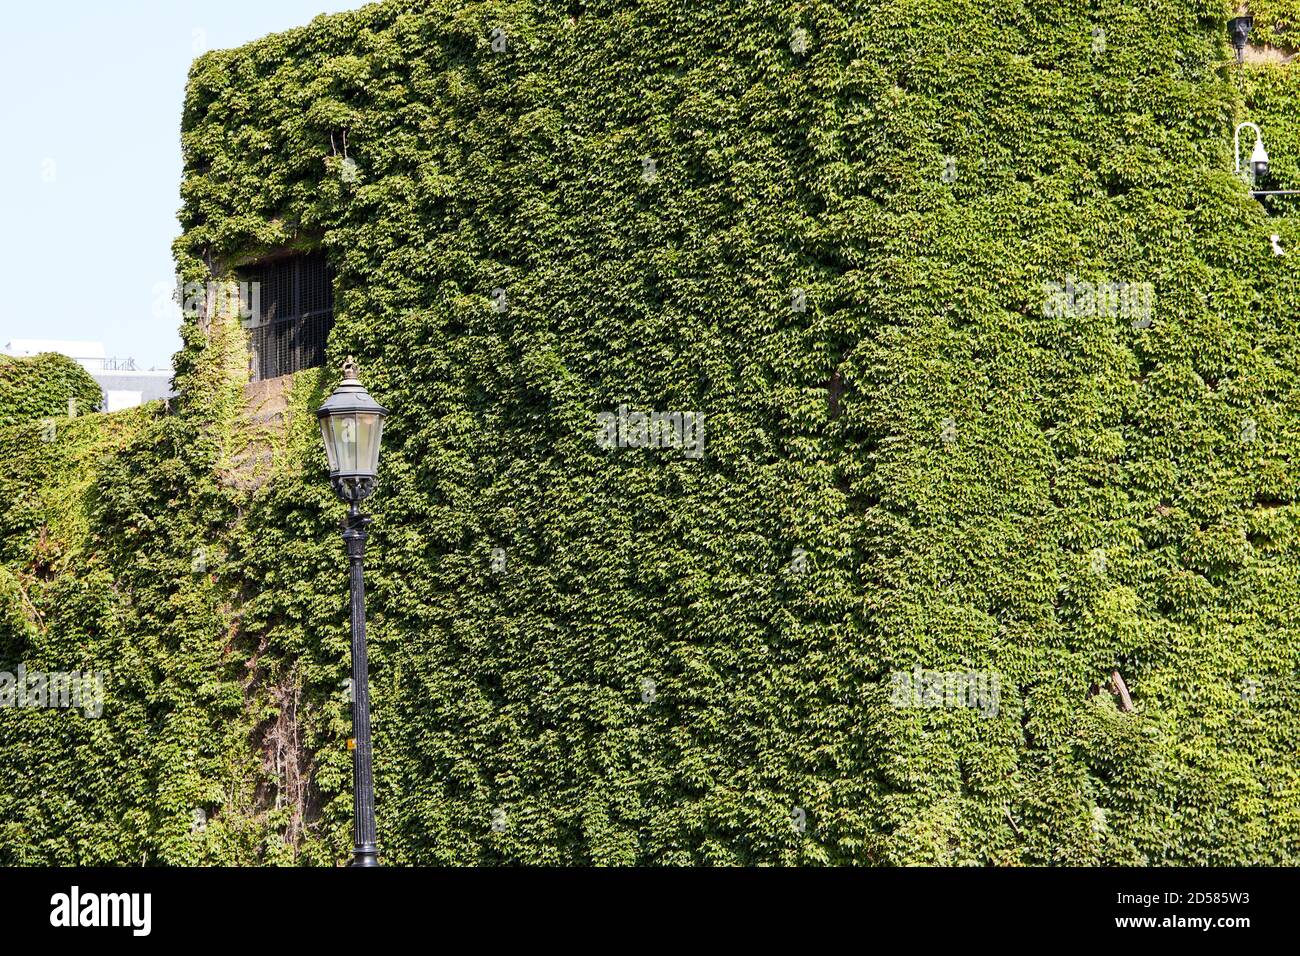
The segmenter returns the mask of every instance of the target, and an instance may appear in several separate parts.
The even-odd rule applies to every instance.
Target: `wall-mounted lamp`
[[[1243,122],[1237,126],[1234,132],[1234,171],[1250,188],[1250,195],[1264,203],[1264,197],[1275,196],[1289,196],[1300,195],[1300,189],[1260,190],[1255,188],[1257,181],[1269,172],[1270,162],[1262,140],[1260,129],[1255,123]],[[1249,128],[1255,133],[1255,140],[1249,160],[1244,167],[1241,161],[1240,142],[1240,133],[1243,128]]]
[[[1236,53],[1237,62],[1242,64],[1244,57],[1244,51],[1253,26],[1253,16],[1240,16],[1229,20],[1228,27],[1231,41]]]
[[[1245,179],[1253,187],[1258,179],[1268,173],[1269,166],[1269,159],[1263,144],[1260,129],[1256,124],[1249,122],[1243,122],[1237,126],[1234,132],[1234,171]],[[1240,152],[1240,133],[1243,128],[1250,128],[1255,134],[1255,141],[1247,167],[1243,170]]]

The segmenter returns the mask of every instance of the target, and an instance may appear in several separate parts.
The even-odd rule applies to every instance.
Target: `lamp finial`
[[[344,380],[357,380],[359,375],[359,368],[353,356],[349,355],[344,362],[342,368]]]

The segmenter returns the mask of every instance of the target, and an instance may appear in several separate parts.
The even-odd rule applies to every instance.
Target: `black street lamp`
[[[353,740],[349,741],[354,757],[354,855],[350,866],[378,866],[376,834],[364,596],[363,563],[367,528],[373,520],[359,510],[359,503],[376,491],[379,450],[386,410],[373,399],[358,380],[358,367],[350,355],[343,367],[344,378],[317,412],[329,464],[331,481],[336,494],[350,506],[341,524],[350,562],[350,576]]]

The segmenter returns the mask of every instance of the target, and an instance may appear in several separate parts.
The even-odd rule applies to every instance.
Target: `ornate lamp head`
[[[384,421],[388,412],[372,398],[358,379],[359,370],[355,361],[350,355],[343,365],[343,379],[320,408],[317,413],[329,463],[331,481],[337,494],[344,500],[354,505],[374,492],[377,482],[377,467]]]

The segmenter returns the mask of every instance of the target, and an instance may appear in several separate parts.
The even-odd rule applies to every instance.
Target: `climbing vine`
[[[900,4],[600,2],[554,5],[437,1],[379,3],[195,61],[183,109],[182,235],[174,248],[185,281],[207,281],[273,250],[322,248],[338,270],[328,365],[294,377],[270,426],[244,408],[247,358],[235,320],[187,321],[175,405],[82,421],[39,444],[29,423],[0,430],[19,503],[0,525],[0,660],[110,667],[104,718],[1,710],[0,754],[25,783],[0,795],[0,861],[339,863],[349,846],[348,633],[341,543],[312,412],[352,353],[370,390],[390,409],[367,566],[380,849],[389,864],[1280,864],[1300,860],[1300,681],[1297,343],[1294,222],[1248,198],[1229,157],[1234,122],[1291,106],[1287,67],[1233,67],[1221,2],[990,5],[936,0]],[[696,448],[638,440],[631,415],[657,412],[702,424]],[[940,706],[909,682],[978,674],[982,706]],[[1290,126],[1270,143],[1279,181],[1291,181]]]

